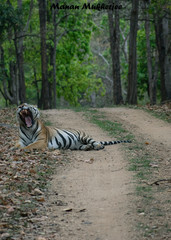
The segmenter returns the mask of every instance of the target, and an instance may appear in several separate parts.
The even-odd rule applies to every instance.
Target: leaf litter
[[[44,150],[26,151],[20,149],[14,150],[14,146],[18,135],[15,117],[15,109],[1,109],[0,113],[0,185],[0,239],[21,239],[25,232],[25,230],[32,222],[37,215],[39,208],[46,200],[46,195],[45,195],[47,183],[51,178],[55,164],[62,164],[62,158],[61,152],[57,150],[53,151]]]

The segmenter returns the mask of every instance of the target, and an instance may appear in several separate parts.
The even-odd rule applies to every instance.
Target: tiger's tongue
[[[25,117],[25,122],[27,126],[27,127],[31,127],[32,125],[32,120],[30,116],[26,116],[28,117]]]

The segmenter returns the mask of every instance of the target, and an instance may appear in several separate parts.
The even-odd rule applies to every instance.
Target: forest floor
[[[7,138],[1,136],[1,156],[0,201],[1,216],[0,231],[0,239],[61,240],[115,240],[150,239],[161,240],[171,238],[171,210],[170,206],[171,200],[171,127],[169,123],[155,117],[143,110],[120,107],[114,108],[91,109],[83,112],[77,112],[70,110],[52,110],[42,111],[43,117],[47,124],[61,128],[76,128],[84,131],[98,141],[131,139],[133,143],[128,143],[106,146],[104,150],[96,151],[45,151],[23,152],[19,150],[11,152],[10,148],[16,138],[12,138],[14,123],[9,123],[9,118],[3,117],[9,110],[1,110],[1,129]],[[170,116],[170,109],[166,114]]]

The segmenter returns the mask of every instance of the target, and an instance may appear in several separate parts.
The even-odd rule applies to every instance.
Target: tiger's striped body
[[[103,149],[105,145],[110,145],[119,143],[124,142],[130,142],[128,141],[102,141],[98,142],[94,140],[82,131],[74,130],[66,130],[55,128],[48,127],[43,124],[39,119],[40,114],[38,109],[26,103],[18,107],[17,114],[17,118],[19,122],[19,141],[17,147],[28,149],[39,149],[48,147],[50,149],[61,149],[84,150],[89,150],[94,149],[96,150]]]

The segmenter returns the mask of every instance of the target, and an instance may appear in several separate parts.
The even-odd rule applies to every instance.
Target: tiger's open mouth
[[[28,128],[32,127],[33,123],[33,119],[31,111],[28,109],[23,109],[25,110],[21,110],[19,114],[21,119],[27,127]]]

